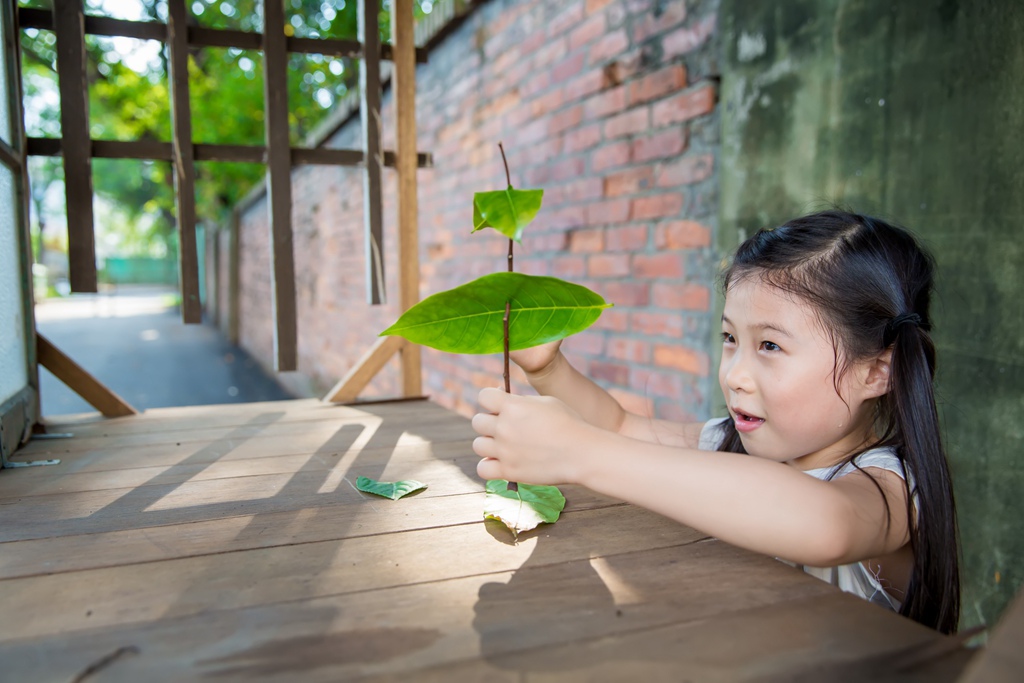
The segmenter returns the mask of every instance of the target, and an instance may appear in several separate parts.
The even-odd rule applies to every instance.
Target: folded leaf
[[[587,328],[598,318],[602,310],[610,306],[601,296],[584,287],[555,278],[517,273],[500,272],[485,276],[455,288],[432,295],[409,309],[380,336],[398,335],[410,341],[450,353],[485,354],[502,352],[504,343],[503,320],[506,302],[510,302],[509,335],[510,350],[523,349],[570,336]]]
[[[487,227],[493,228],[511,239],[520,241],[523,230],[535,217],[541,206],[543,194],[542,189],[516,190],[510,187],[508,189],[499,191],[475,193],[473,204],[474,210],[473,223],[475,232]]]
[[[565,505],[565,499],[557,487],[525,484],[519,482],[517,491],[509,491],[507,480],[491,480],[486,482],[486,493],[484,507],[484,517],[499,520],[515,533],[528,531],[543,523],[554,523],[559,517]]]
[[[363,476],[358,476],[356,483],[356,488],[361,491],[385,497],[396,500],[410,493],[427,488],[427,484],[414,480],[404,480],[396,482],[382,482]]]

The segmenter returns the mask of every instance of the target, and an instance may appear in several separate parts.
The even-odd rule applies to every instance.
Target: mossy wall
[[[1021,221],[1024,216],[1024,40],[1024,3],[1014,0],[789,0],[782,3],[723,0],[720,18],[722,47],[722,137],[720,227],[715,248],[726,259],[742,238],[762,226],[835,204],[888,219],[914,230],[934,253],[939,266],[935,337],[938,345],[940,408],[954,473],[963,549],[965,585],[962,626],[994,622],[1024,581],[1024,308],[1024,254]]]

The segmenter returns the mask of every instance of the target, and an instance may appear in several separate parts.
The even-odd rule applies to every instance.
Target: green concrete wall
[[[722,258],[727,257],[743,237],[759,227],[834,204],[893,220],[914,230],[936,255],[939,265],[935,336],[939,349],[940,404],[954,473],[964,558],[965,582],[962,626],[994,622],[1024,581],[1024,468],[1021,455],[1024,436],[1024,255],[1021,222],[1024,212],[1024,4],[1018,0],[802,0],[759,1],[723,0],[720,25],[722,33],[722,127],[720,227],[716,245]]]

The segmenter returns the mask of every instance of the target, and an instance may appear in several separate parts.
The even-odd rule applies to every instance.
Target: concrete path
[[[37,329],[59,348],[138,410],[159,407],[250,402],[293,398],[244,351],[229,344],[219,331],[209,325],[184,325],[173,302],[174,291],[160,288],[120,287],[115,293],[79,294],[63,299],[44,301],[36,306]],[[43,416],[96,411],[46,370],[40,366],[41,402]]]

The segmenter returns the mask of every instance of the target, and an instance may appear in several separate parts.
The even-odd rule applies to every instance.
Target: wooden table
[[[732,547],[641,509],[574,487],[563,488],[569,503],[560,520],[516,540],[499,523],[482,521],[483,496],[468,421],[427,401],[336,406],[304,400],[277,403],[162,409],[127,418],[70,417],[48,427],[51,433],[73,433],[73,438],[30,442],[14,459],[61,458],[60,465],[0,471],[0,681],[331,681],[352,679],[422,681],[620,680],[713,681],[762,680],[954,680],[970,655],[946,638],[837,590],[776,561]],[[430,484],[425,492],[395,501],[359,493],[352,485],[360,474],[381,480],[416,479]]]

